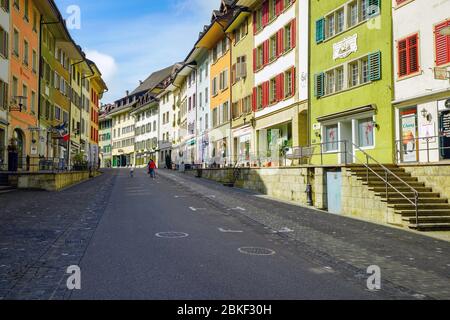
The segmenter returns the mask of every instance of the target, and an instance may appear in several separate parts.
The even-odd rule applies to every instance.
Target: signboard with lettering
[[[441,155],[443,159],[450,159],[450,111],[446,111],[441,113],[440,118],[440,132],[441,136],[440,140],[441,144],[440,146],[441,150]]]

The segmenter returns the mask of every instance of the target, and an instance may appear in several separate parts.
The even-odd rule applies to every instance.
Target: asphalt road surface
[[[82,289],[73,293],[71,299],[300,299],[354,299],[425,298],[425,296],[397,285],[386,283],[379,291],[370,291],[367,286],[368,275],[364,268],[344,267],[332,255],[339,255],[338,251],[326,257],[295,238],[295,225],[276,226],[253,219],[250,212],[261,217],[289,213],[300,216],[304,211],[317,216],[317,212],[264,199],[243,190],[231,189],[212,182],[197,179],[176,173],[163,172],[153,181],[142,171],[137,171],[134,178],[129,177],[128,171],[108,172],[117,176],[108,204],[99,225],[81,262],[82,278]],[[321,213],[322,220],[333,216]],[[338,218],[341,224],[345,224],[348,219]],[[361,241],[353,238],[354,245]]]
[[[58,300],[63,299],[152,299],[203,300],[356,299],[450,299],[450,243],[415,233],[330,214],[270,199],[246,190],[225,187],[220,184],[177,172],[161,171],[156,180],[150,179],[143,170],[137,170],[133,179],[127,170],[110,170],[101,176],[57,193],[30,191],[18,191],[0,195],[0,299]],[[67,268],[74,265],[81,268],[81,290],[67,290]],[[369,278],[368,267],[379,268],[381,289],[372,291],[366,286]],[[377,284],[371,277],[369,284]]]

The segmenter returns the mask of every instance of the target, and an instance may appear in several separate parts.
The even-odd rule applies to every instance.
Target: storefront
[[[234,161],[240,165],[247,166],[251,166],[251,145],[253,128],[251,126],[247,126],[233,131],[233,141]]]
[[[285,148],[292,147],[292,122],[288,122],[267,128],[261,129],[257,131],[258,141],[258,152],[257,156],[259,165],[266,167],[278,166],[283,165]]]
[[[0,119],[0,170],[3,170],[7,160],[7,139],[6,126],[3,126],[3,124]]]
[[[400,107],[396,109],[397,127],[396,151],[398,163],[432,163],[450,160],[450,99],[446,99],[418,104],[411,106]]]

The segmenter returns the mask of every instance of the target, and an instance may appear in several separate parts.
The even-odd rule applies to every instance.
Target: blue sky
[[[94,60],[101,70],[110,90],[101,102],[108,103],[123,96],[126,90],[134,90],[138,85],[140,80],[144,80],[154,71],[161,69],[184,59],[192,48],[203,26],[209,23],[212,10],[220,7],[220,0],[130,0],[126,1],[108,0],[55,0],[64,18],[70,16],[66,11],[69,6],[76,5],[81,8],[81,30],[71,30],[72,36],[87,54],[90,59]]]

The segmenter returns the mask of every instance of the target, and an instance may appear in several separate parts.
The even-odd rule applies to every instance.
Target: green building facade
[[[392,65],[392,37],[391,0],[311,0],[310,90],[311,102],[310,113],[311,143],[316,146],[312,163],[330,165],[367,161],[361,149],[382,163],[394,163],[394,113],[391,103],[393,96]]]

